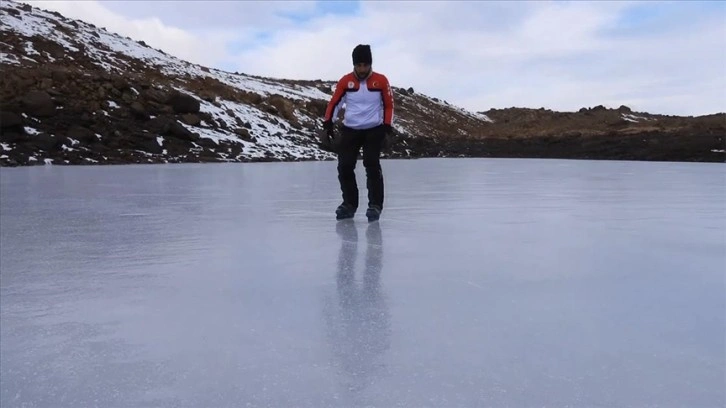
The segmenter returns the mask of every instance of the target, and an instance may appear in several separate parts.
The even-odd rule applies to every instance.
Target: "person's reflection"
[[[380,279],[382,270],[383,252],[382,236],[379,222],[369,223],[366,232],[365,270],[361,277],[361,284],[356,281],[356,268],[358,249],[358,231],[354,221],[340,221],[336,227],[341,243],[338,259],[338,268],[336,276],[338,300],[337,304],[329,304],[328,321],[333,351],[337,367],[343,374],[342,380],[347,391],[355,394],[375,382],[376,376],[384,366],[383,352],[388,349],[390,334],[388,313],[381,291]],[[363,395],[350,395],[358,400]]]

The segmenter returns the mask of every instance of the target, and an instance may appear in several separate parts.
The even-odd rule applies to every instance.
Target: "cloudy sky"
[[[602,104],[609,107],[630,106],[634,110],[677,115],[695,115],[726,112],[726,2],[531,1],[423,2],[245,1],[71,1],[53,0],[24,2],[96,24],[192,62],[226,70],[282,78],[335,80],[352,69],[351,50],[359,42],[372,45],[374,69],[388,76],[393,85],[416,90],[475,111],[515,106],[570,111]]]

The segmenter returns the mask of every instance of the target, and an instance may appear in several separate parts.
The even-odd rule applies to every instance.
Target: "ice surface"
[[[149,165],[5,168],[0,173],[0,407],[15,407],[482,407],[724,407],[725,354],[726,186],[724,164],[478,159],[385,160],[386,202],[381,221],[368,225],[361,210],[354,221],[335,222],[333,210],[340,203],[334,162]],[[366,203],[363,167],[358,166],[362,203]]]

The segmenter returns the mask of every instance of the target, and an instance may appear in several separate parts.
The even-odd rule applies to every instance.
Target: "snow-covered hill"
[[[15,113],[5,112],[6,123],[22,122],[22,133],[2,142],[6,155],[29,137],[40,140],[35,149],[22,143],[30,161],[46,160],[53,163],[123,161],[181,161],[194,160],[223,161],[324,159],[334,157],[318,147],[316,138],[325,106],[334,89],[334,82],[277,80],[221,71],[189,63],[139,42],[109,32],[99,27],[16,2],[2,2],[0,60],[8,74],[3,81],[3,99],[14,101]],[[446,103],[394,87],[396,94],[396,129],[402,138],[396,149],[399,155],[408,156],[405,138],[436,135],[436,126],[427,126],[444,110],[449,122],[458,124],[460,129],[473,129],[489,121],[486,116],[451,106]],[[87,114],[82,123],[74,123],[74,116]],[[123,138],[126,143],[113,143]]]

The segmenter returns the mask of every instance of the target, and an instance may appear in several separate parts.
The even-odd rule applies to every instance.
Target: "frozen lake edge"
[[[0,330],[0,405],[60,407],[97,403],[103,406],[467,406],[724,406],[725,367],[724,269],[726,265],[726,185],[724,164],[584,161],[544,159],[421,159],[383,161],[387,205],[379,223],[368,224],[361,211],[353,222],[335,222],[333,211],[339,200],[334,162],[31,167],[0,170]],[[361,202],[365,202],[364,166],[358,162]]]

